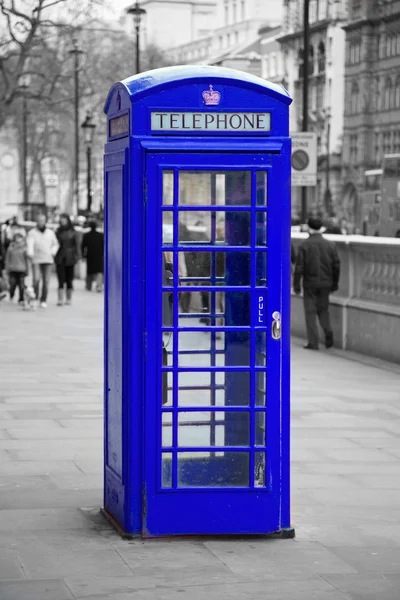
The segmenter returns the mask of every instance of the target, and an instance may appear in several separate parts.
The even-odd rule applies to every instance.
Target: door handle
[[[272,333],[272,338],[275,340],[280,340],[281,338],[281,315],[279,312],[275,311],[272,315],[272,319],[273,319],[271,331]]]

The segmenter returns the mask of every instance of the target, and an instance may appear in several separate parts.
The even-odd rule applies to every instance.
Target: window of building
[[[396,108],[400,108],[400,75],[398,75],[395,83],[394,98],[394,107]]]
[[[398,130],[393,132],[393,152],[396,153],[400,153],[400,130],[399,132]]]
[[[268,56],[264,56],[262,59],[262,76],[264,79],[268,79],[269,75],[269,58]]]
[[[314,73],[314,49],[312,45],[310,45],[309,52],[309,75],[315,74]]]
[[[361,18],[362,14],[362,0],[353,0],[351,8],[352,16],[353,19],[357,19]]]
[[[325,47],[322,41],[319,45],[318,48],[318,72],[320,73],[324,73],[325,71],[325,59],[326,61],[325,52]]]
[[[272,53],[270,57],[269,64],[269,75],[270,77],[274,77],[277,75],[277,71],[276,54],[274,53]]]
[[[219,36],[219,48],[222,48],[223,46],[223,36]]]
[[[385,110],[389,110],[392,106],[392,102],[393,90],[392,81],[390,77],[387,77],[385,81],[384,94],[384,99],[383,97],[384,102],[383,109]]]
[[[400,33],[399,31],[396,35],[396,54],[399,55],[400,53]]]
[[[225,25],[228,25],[229,23],[229,7],[227,3],[225,3],[224,7]]]
[[[396,33],[392,33],[391,36],[391,55],[394,56],[396,55],[397,51],[397,46]]]
[[[380,165],[381,161],[380,139],[380,133],[375,131],[374,136],[374,145],[375,163],[376,165]]]
[[[355,134],[351,135],[350,136],[350,162],[353,166],[357,165],[358,161],[358,136]]]
[[[298,66],[299,64],[298,78],[301,79],[303,78],[304,64],[304,53],[303,49],[300,49],[298,55]]]
[[[380,110],[380,102],[381,98],[380,91],[380,79],[378,75],[375,80],[375,103],[374,101],[375,110],[378,111]]]
[[[241,0],[241,19],[244,20],[245,20],[245,0]]]
[[[317,110],[321,110],[323,108],[324,104],[324,92],[325,88],[324,83],[323,81],[318,81],[317,87],[316,98],[316,104]]]
[[[391,37],[392,36],[388,35],[386,37],[386,57],[390,57],[391,55],[391,47],[392,49],[391,42]]]
[[[379,57],[380,59],[385,58],[386,54],[386,41],[385,36],[386,35],[382,34],[379,39]]]
[[[350,105],[350,114],[354,115],[359,113],[360,109],[360,94],[359,87],[357,83],[358,82],[353,82],[351,90]]]
[[[233,23],[236,23],[237,21],[237,5],[235,1],[233,4]]]
[[[383,154],[390,154],[391,152],[391,136],[390,132],[384,132],[383,135]]]
[[[361,58],[361,42],[359,39],[358,41],[354,41],[350,43],[349,54],[349,60],[350,64],[357,64],[360,62]]]

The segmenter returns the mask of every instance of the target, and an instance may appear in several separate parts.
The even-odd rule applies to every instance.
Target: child
[[[5,267],[8,274],[10,287],[9,292],[11,301],[13,299],[16,288],[18,287],[19,293],[19,304],[24,306],[24,289],[25,285],[24,280],[28,270],[28,262],[25,238],[19,233],[15,233],[13,240],[8,247],[5,260]]]

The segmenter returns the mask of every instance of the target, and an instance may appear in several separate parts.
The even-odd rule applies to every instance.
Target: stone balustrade
[[[393,362],[400,362],[400,239],[357,236],[325,235],[336,243],[341,262],[341,275],[339,291],[331,295],[331,316],[335,339],[335,346]],[[292,295],[292,316],[291,329],[293,334],[306,338],[302,297]],[[292,233],[292,242],[296,250],[301,242],[308,235],[303,233]]]

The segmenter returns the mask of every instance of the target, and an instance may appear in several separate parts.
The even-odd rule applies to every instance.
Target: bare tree
[[[21,88],[21,76],[29,77],[31,82],[27,95],[33,99],[50,99],[60,74],[47,71],[45,57],[47,52],[57,50],[58,34],[60,30],[66,32],[78,27],[81,23],[90,18],[90,9],[97,0],[32,0],[28,2],[20,0],[0,0],[0,127],[4,124],[12,104],[22,93]]]

